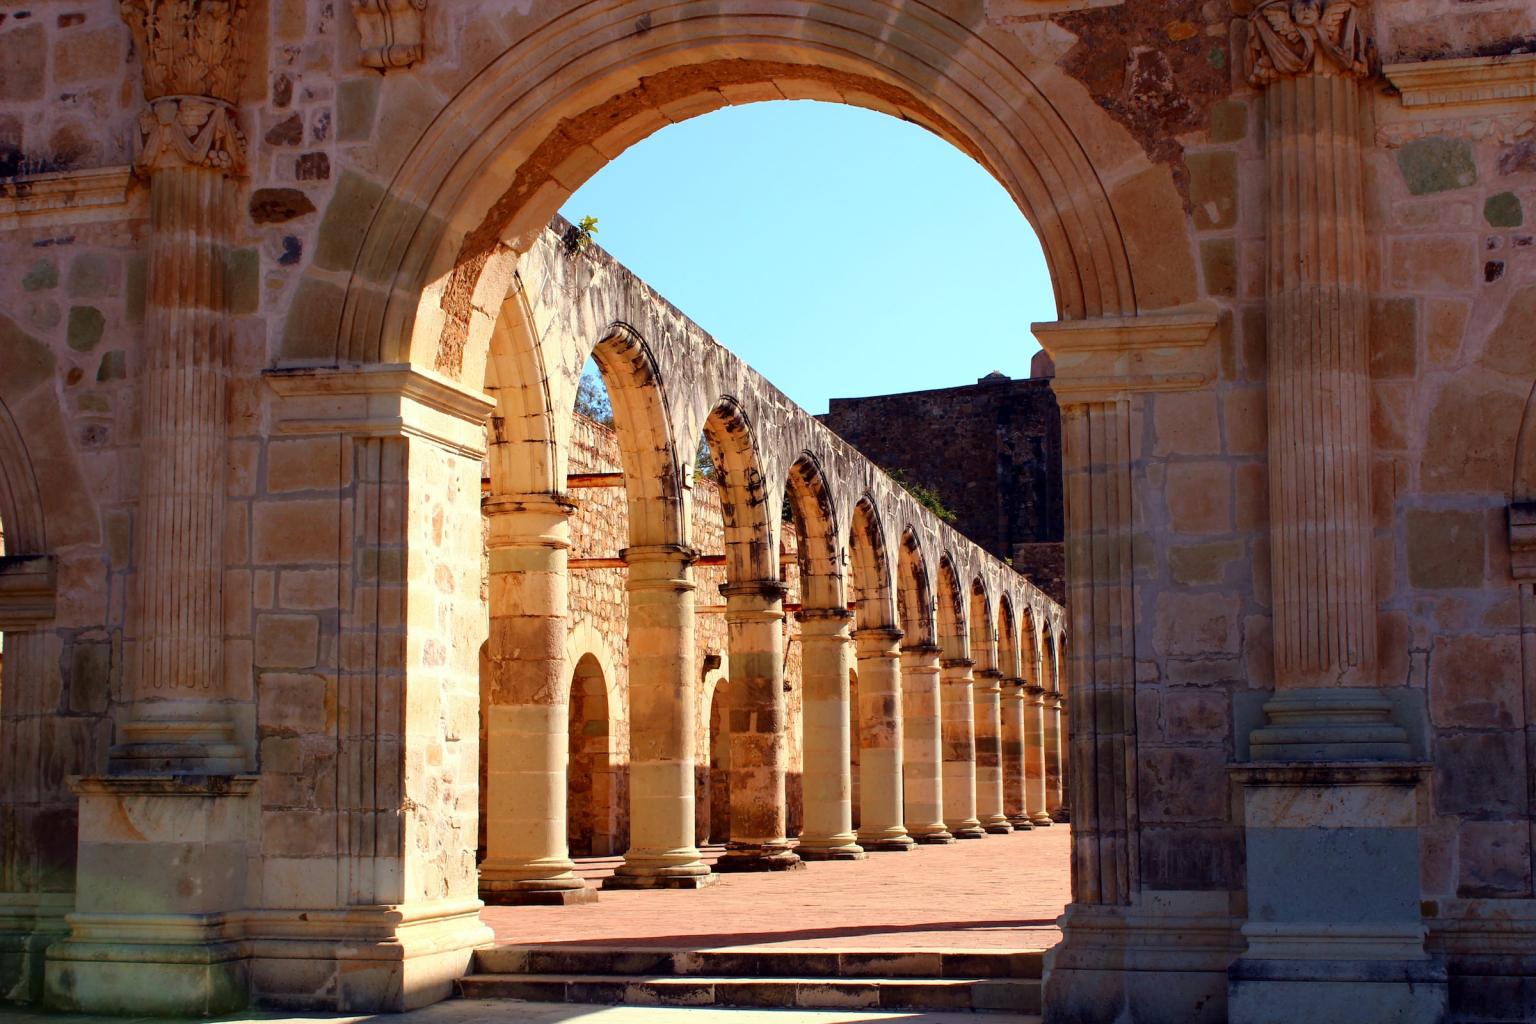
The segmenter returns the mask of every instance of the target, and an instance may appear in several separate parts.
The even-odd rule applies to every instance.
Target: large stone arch
[[[803,608],[815,610],[843,608],[847,599],[838,543],[839,532],[837,507],[820,461],[814,453],[805,450],[791,467],[786,478],[786,499],[791,506],[797,539],[796,554],[799,566]]]
[[[898,560],[899,575],[897,597],[900,624],[905,634],[904,643],[910,647],[936,645],[938,640],[935,619],[934,589],[927,558],[915,528],[909,524],[902,532]]]
[[[390,178],[343,181],[323,229],[322,259],[308,281],[307,309],[328,308],[329,316],[290,322],[282,351],[285,360],[331,363],[407,362],[475,382],[517,260],[565,196],[625,148],[669,123],[732,104],[782,98],[826,99],[871,108],[913,121],[949,140],[987,168],[1008,190],[1042,239],[1063,320],[1123,315],[1180,305],[1194,298],[1193,262],[1186,244],[1179,263],[1190,268],[1185,284],[1139,286],[1133,252],[1146,279],[1170,280],[1168,221],[1129,222],[1145,239],[1127,237],[1110,196],[1114,185],[1151,166],[1138,152],[1127,162],[1101,141],[1124,133],[1058,73],[1039,75],[1052,94],[1031,78],[1024,50],[1006,53],[966,23],[912,0],[882,0],[853,9],[826,0],[804,3],[776,0],[751,14],[681,11],[671,18],[646,16],[638,32],[639,5],[582,6],[555,17],[483,66],[441,109]],[[1081,139],[1093,135],[1099,160],[1118,164],[1098,168]],[[1168,209],[1180,209],[1170,176],[1164,185]],[[383,104],[389,106],[395,85],[387,79]]]
[[[946,551],[939,559],[937,604],[940,643],[945,660],[958,660],[970,657],[969,624],[966,595],[955,567],[953,555]]]
[[[851,557],[851,576],[857,601],[856,622],[859,629],[874,629],[895,627],[896,619],[893,580],[893,564],[886,530],[874,501],[867,496],[856,502],[850,521],[848,547]]]
[[[1524,412],[1515,450],[1515,465],[1512,486],[1512,500],[1517,503],[1536,503],[1536,387],[1533,388]]]

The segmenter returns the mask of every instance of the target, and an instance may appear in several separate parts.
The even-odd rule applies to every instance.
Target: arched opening
[[[622,851],[624,838],[619,833],[616,811],[619,792],[607,681],[598,659],[589,652],[577,662],[572,678],[568,721],[569,735],[567,778],[567,835],[572,856],[609,856]]]
[[[970,632],[970,656],[977,672],[991,672],[997,670],[997,635],[994,627],[991,603],[982,580],[978,578],[972,581],[970,589],[970,612],[969,616]]]
[[[730,836],[731,784],[730,683],[722,677],[714,687],[709,701],[707,757],[707,827],[700,841],[701,845],[722,845]]]

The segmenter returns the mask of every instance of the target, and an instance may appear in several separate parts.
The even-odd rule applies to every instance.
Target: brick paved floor
[[[980,1018],[970,1013],[903,1011],[832,1011],[603,1006],[509,1002],[498,1000],[456,1000],[401,1014],[363,1015],[297,1014],[262,1012],[218,1018],[219,1024],[978,1024],[1039,1024],[1039,1017],[989,1013]],[[0,1024],[187,1024],[152,1018],[116,1018],[0,1010]]]
[[[482,915],[501,943],[563,943],[687,949],[753,946],[879,950],[992,949],[1044,949],[1060,939],[1055,921],[1069,898],[1069,829],[1060,826],[901,853],[874,854],[862,862],[822,862],[788,873],[725,875],[717,885],[698,891],[604,891],[598,903],[571,907],[488,907]],[[583,872],[595,880],[611,872],[617,859],[583,861]]]

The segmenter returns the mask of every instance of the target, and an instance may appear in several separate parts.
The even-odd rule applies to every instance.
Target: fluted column
[[[1026,791],[1026,697],[1023,678],[1004,678],[1002,682],[1001,714],[1002,722],[1001,751],[1004,812],[1015,831],[1029,830],[1034,826],[1028,814]]]
[[[692,550],[668,545],[627,548],[623,555],[628,565],[630,734],[630,849],[604,888],[698,888],[717,878],[701,858],[694,835],[695,690],[694,587],[687,570],[697,556]]]
[[[140,118],[136,170],[149,181],[148,255],[139,408],[140,438],[139,496],[134,522],[134,572],[129,613],[129,690],[133,704],[110,756],[113,772],[233,773],[249,766],[245,738],[237,736],[231,701],[251,696],[229,693],[224,667],[223,574],[226,402],[230,325],[225,280],[230,232],[236,218],[231,177],[245,174],[245,141],[237,126],[246,0],[168,15],[160,0],[123,0],[122,9],[143,58],[146,109]]]
[[[944,815],[948,829],[956,839],[974,839],[986,836],[976,812],[976,775],[972,669],[974,663],[967,659],[945,659],[941,664],[943,768],[943,793]]]
[[[802,691],[802,789],[804,804],[804,824],[796,852],[805,860],[854,860],[866,857],[852,828],[850,749],[850,725],[853,713],[850,706],[849,678],[855,659],[850,631],[854,615],[845,608],[801,611]]]
[[[1010,834],[1012,830],[1003,807],[1003,786],[1001,756],[1001,674],[996,668],[976,671],[973,686],[973,705],[976,763],[977,816],[984,830],[991,834]]]
[[[1045,773],[1044,782],[1046,811],[1052,819],[1059,822],[1064,820],[1061,814],[1065,801],[1064,786],[1064,745],[1062,705],[1062,695],[1058,692],[1048,692],[1043,697]]]
[[[567,826],[570,672],[565,653],[568,630],[568,554],[572,505],[552,498],[488,498],[482,508],[489,521],[489,629],[484,686],[486,761],[486,856],[480,867],[480,894],[488,904],[567,904],[593,901],[597,895],[574,871],[568,848]]]
[[[730,832],[726,851],[715,867],[719,871],[769,871],[803,867],[800,859],[791,849],[786,835],[787,815],[785,782],[787,761],[785,728],[783,609],[784,584],[775,579],[722,586],[726,601],[730,679]]]
[[[1270,559],[1276,696],[1267,710],[1276,726],[1388,720],[1390,708],[1370,692],[1347,698],[1315,690],[1375,686],[1377,629],[1372,565],[1369,299],[1362,150],[1361,79],[1369,73],[1368,49],[1355,5],[1334,1],[1319,22],[1296,25],[1296,34],[1275,28],[1275,18],[1287,15],[1272,3],[1251,18],[1250,76],[1263,89],[1266,134],[1268,253],[1266,281],[1268,369]],[[1284,745],[1297,737],[1271,733],[1262,738],[1256,755],[1264,757],[1272,739]]]
[[[915,845],[905,829],[902,793],[902,764],[903,758],[901,702],[900,648],[901,630],[888,627],[862,628],[853,634],[857,649],[859,689],[860,779],[860,809],[859,844],[867,851],[907,851]]]
[[[1046,767],[1044,689],[1035,685],[1027,685],[1023,688],[1025,719],[1025,788],[1026,812],[1030,821],[1038,827],[1048,827],[1055,822],[1046,809]]]
[[[944,822],[942,798],[942,740],[939,648],[933,644],[904,647],[901,653],[901,672],[903,731],[903,783],[905,820],[909,834],[920,844],[946,844],[954,841]]]

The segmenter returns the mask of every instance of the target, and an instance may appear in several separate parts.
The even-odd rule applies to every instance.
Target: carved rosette
[[[1370,75],[1374,54],[1363,23],[1368,0],[1264,0],[1249,15],[1249,37],[1247,51],[1247,71],[1250,82],[1261,89],[1280,79],[1311,74],[1362,79]]]
[[[361,39],[360,63],[364,66],[384,70],[405,68],[421,61],[424,56],[423,25],[422,13],[426,7],[426,0],[351,0]]]
[[[245,73],[245,29],[250,0],[120,0],[120,12],[131,31],[142,62],[147,109],[140,115],[136,165],[143,174],[168,166],[204,167],[235,175],[244,173],[246,142],[239,128],[237,105]]]

